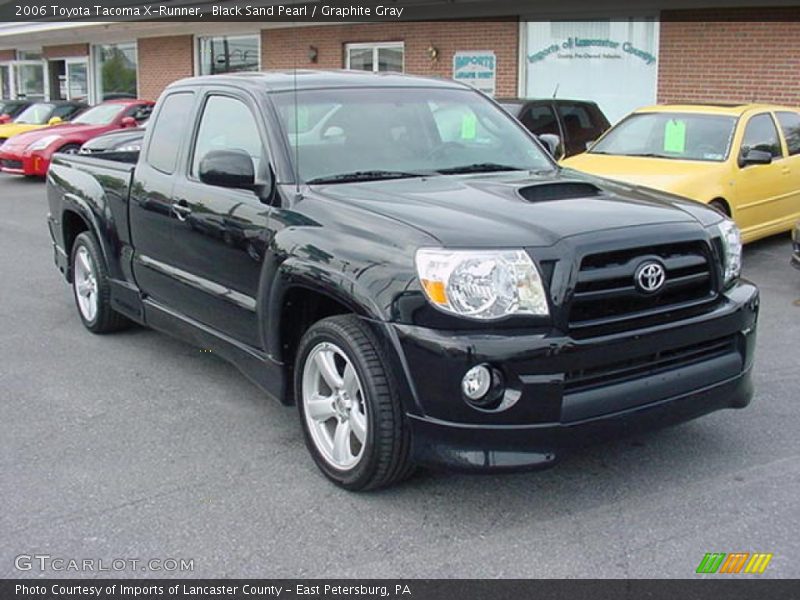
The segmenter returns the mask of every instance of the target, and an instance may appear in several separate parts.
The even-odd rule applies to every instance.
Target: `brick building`
[[[557,11],[550,2],[471,2],[472,18],[406,22],[297,25],[275,22],[0,23],[0,80],[3,97],[84,98],[92,102],[123,93],[154,99],[172,80],[192,75],[236,70],[302,68],[343,68],[402,71],[413,74],[464,79],[497,96],[545,96],[576,97],[596,100],[613,121],[638,106],[655,102],[764,101],[800,106],[800,9],[795,2],[773,0],[769,9],[745,1],[709,0],[702,2],[642,2],[633,7],[620,0],[561,0]]]

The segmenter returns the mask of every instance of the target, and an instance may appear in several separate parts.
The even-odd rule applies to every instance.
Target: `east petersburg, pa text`
[[[355,584],[340,585],[336,584],[318,584],[312,586],[301,584],[289,587],[261,584],[227,585],[205,585],[177,584],[168,586],[152,585],[109,584],[105,585],[87,584],[63,584],[39,585],[16,584],[14,593],[19,596],[32,595],[55,597],[63,596],[76,597],[94,597],[99,598],[104,594],[108,595],[141,596],[170,594],[170,596],[203,597],[217,597],[234,596],[238,594],[249,596],[272,596],[279,597],[283,594],[309,597],[327,596],[358,597],[362,596],[379,597],[412,597],[410,585],[400,584],[379,586]]]

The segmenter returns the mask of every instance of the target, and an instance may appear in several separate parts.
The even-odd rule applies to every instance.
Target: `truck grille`
[[[585,256],[581,263],[578,278],[569,313],[570,332],[577,337],[608,334],[637,327],[644,327],[703,312],[716,297],[714,272],[708,246],[701,241],[629,249]],[[647,294],[640,290],[635,281],[637,270],[643,263],[653,260],[665,267],[666,275],[663,286],[657,293]]]
[[[626,360],[610,362],[601,366],[566,373],[564,387],[567,393],[589,389],[653,375],[665,370],[674,369],[705,361],[738,351],[736,336],[729,336],[724,338],[706,341],[689,346],[655,353]]]

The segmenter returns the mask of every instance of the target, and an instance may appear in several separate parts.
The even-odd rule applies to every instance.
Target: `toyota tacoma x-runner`
[[[300,71],[222,75],[185,79],[169,85],[160,98],[139,152],[56,156],[48,175],[49,226],[57,265],[72,287],[79,317],[90,332],[108,333],[134,322],[174,335],[228,359],[265,391],[287,405],[296,404],[309,452],[325,476],[349,490],[371,489],[399,482],[418,464],[470,471],[513,470],[551,466],[566,448],[694,418],[718,409],[747,406],[753,393],[751,378],[759,300],[757,288],[740,278],[741,246],[737,226],[718,211],[682,198],[559,168],[534,136],[492,100],[476,90],[452,82],[388,74]]]

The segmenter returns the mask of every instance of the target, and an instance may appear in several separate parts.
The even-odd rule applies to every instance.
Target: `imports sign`
[[[494,95],[496,90],[496,57],[493,51],[463,51],[455,53],[453,60],[453,79],[472,86],[489,95]]]

